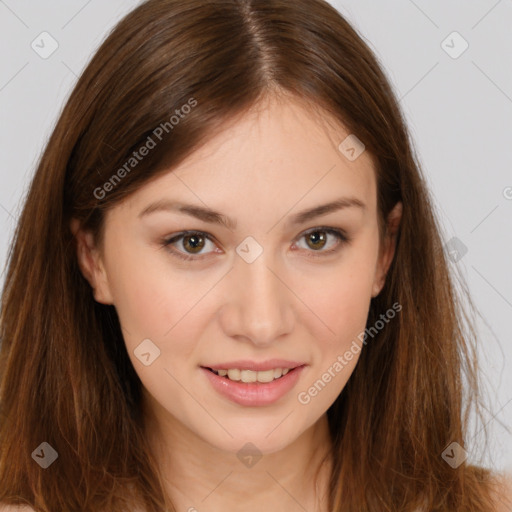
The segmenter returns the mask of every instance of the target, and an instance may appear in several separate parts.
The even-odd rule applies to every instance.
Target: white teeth
[[[258,372],[253,371],[249,370],[241,370],[240,373],[241,377],[241,381],[246,383],[255,382],[257,381]]]
[[[272,370],[262,371],[255,372],[257,373],[257,381],[260,382],[265,383],[270,382],[274,380],[274,374],[275,370],[270,369]]]
[[[227,375],[230,380],[239,381],[241,380],[241,373],[239,369],[230,369],[227,371]]]
[[[288,368],[278,368],[262,371],[245,370],[235,369],[225,369],[215,370],[213,371],[222,377],[226,377],[234,381],[240,381],[246,383],[255,383],[253,382],[268,383],[276,379],[278,379],[287,374],[291,370]]]

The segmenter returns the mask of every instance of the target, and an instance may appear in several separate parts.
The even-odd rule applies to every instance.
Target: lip
[[[306,363],[280,359],[270,359],[262,362],[258,362],[247,360],[241,360],[233,361],[212,365],[202,365],[201,368],[210,368],[214,370],[230,369],[234,369],[258,371],[263,371],[278,368],[287,368],[292,369],[303,365]]]
[[[235,403],[244,406],[253,407],[270,405],[276,402],[287,394],[296,384],[302,372],[306,365],[296,366],[285,375],[269,383],[245,383],[229,380],[228,378],[219,376],[211,371],[206,367],[199,367],[214,389],[220,394]],[[227,368],[253,369],[251,368],[240,368],[240,366],[230,366]],[[278,365],[266,369],[283,367]],[[217,367],[220,369],[226,369],[226,367]]]

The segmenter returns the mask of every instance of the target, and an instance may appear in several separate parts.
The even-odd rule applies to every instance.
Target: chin
[[[202,437],[206,442],[225,452],[230,452],[240,457],[247,453],[250,454],[253,450],[257,454],[270,454],[282,450],[291,444],[300,436],[301,431],[285,429],[282,425],[278,426],[280,422],[261,422],[259,426],[255,426],[252,428],[247,428],[247,420],[244,425],[237,427],[226,424],[225,427],[233,437],[231,437],[227,434],[214,439],[209,435]]]

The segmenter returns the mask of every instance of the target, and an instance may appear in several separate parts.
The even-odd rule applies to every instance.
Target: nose
[[[223,330],[228,335],[251,343],[257,346],[267,346],[292,331],[294,322],[293,295],[292,291],[286,286],[283,272],[275,269],[268,256],[271,252],[264,251],[254,262],[248,263],[241,258],[236,258],[234,265],[225,284],[225,300],[220,317]]]

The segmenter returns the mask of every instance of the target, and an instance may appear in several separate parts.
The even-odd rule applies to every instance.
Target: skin
[[[398,203],[387,219],[388,233],[379,239],[375,169],[371,155],[367,152],[350,162],[337,148],[349,133],[341,124],[319,117],[298,99],[282,100],[272,99],[236,120],[173,170],[144,185],[106,214],[104,239],[98,247],[74,220],[71,227],[78,239],[78,260],[98,302],[115,305],[121,323],[128,353],[143,384],[147,434],[159,464],[167,490],[178,510],[219,510],[260,511],[270,505],[277,510],[327,511],[326,492],[331,460],[320,466],[321,456],[331,454],[326,412],[344,387],[357,362],[359,353],[307,404],[300,404],[296,395],[308,389],[347,350],[365,328],[371,298],[381,292],[394,252],[402,205]],[[276,403],[258,407],[241,406],[216,393],[199,367],[236,359],[260,361],[274,358],[289,359],[307,364],[294,388]],[[234,230],[172,211],[158,211],[139,218],[139,213],[152,203],[165,198],[215,209],[238,222]],[[297,212],[343,197],[357,198],[365,208],[349,207],[292,226],[286,221]],[[183,238],[172,245],[177,251],[204,259],[185,261],[172,254],[161,242],[188,229],[211,235],[197,256]],[[351,240],[343,244],[327,232],[325,245],[308,239],[304,232],[323,226],[344,230]],[[160,350],[160,356],[149,366],[142,365],[133,350],[148,337]],[[235,250],[250,235],[264,250],[254,262],[248,264]],[[246,467],[235,455],[249,441],[264,455],[252,468]]]

